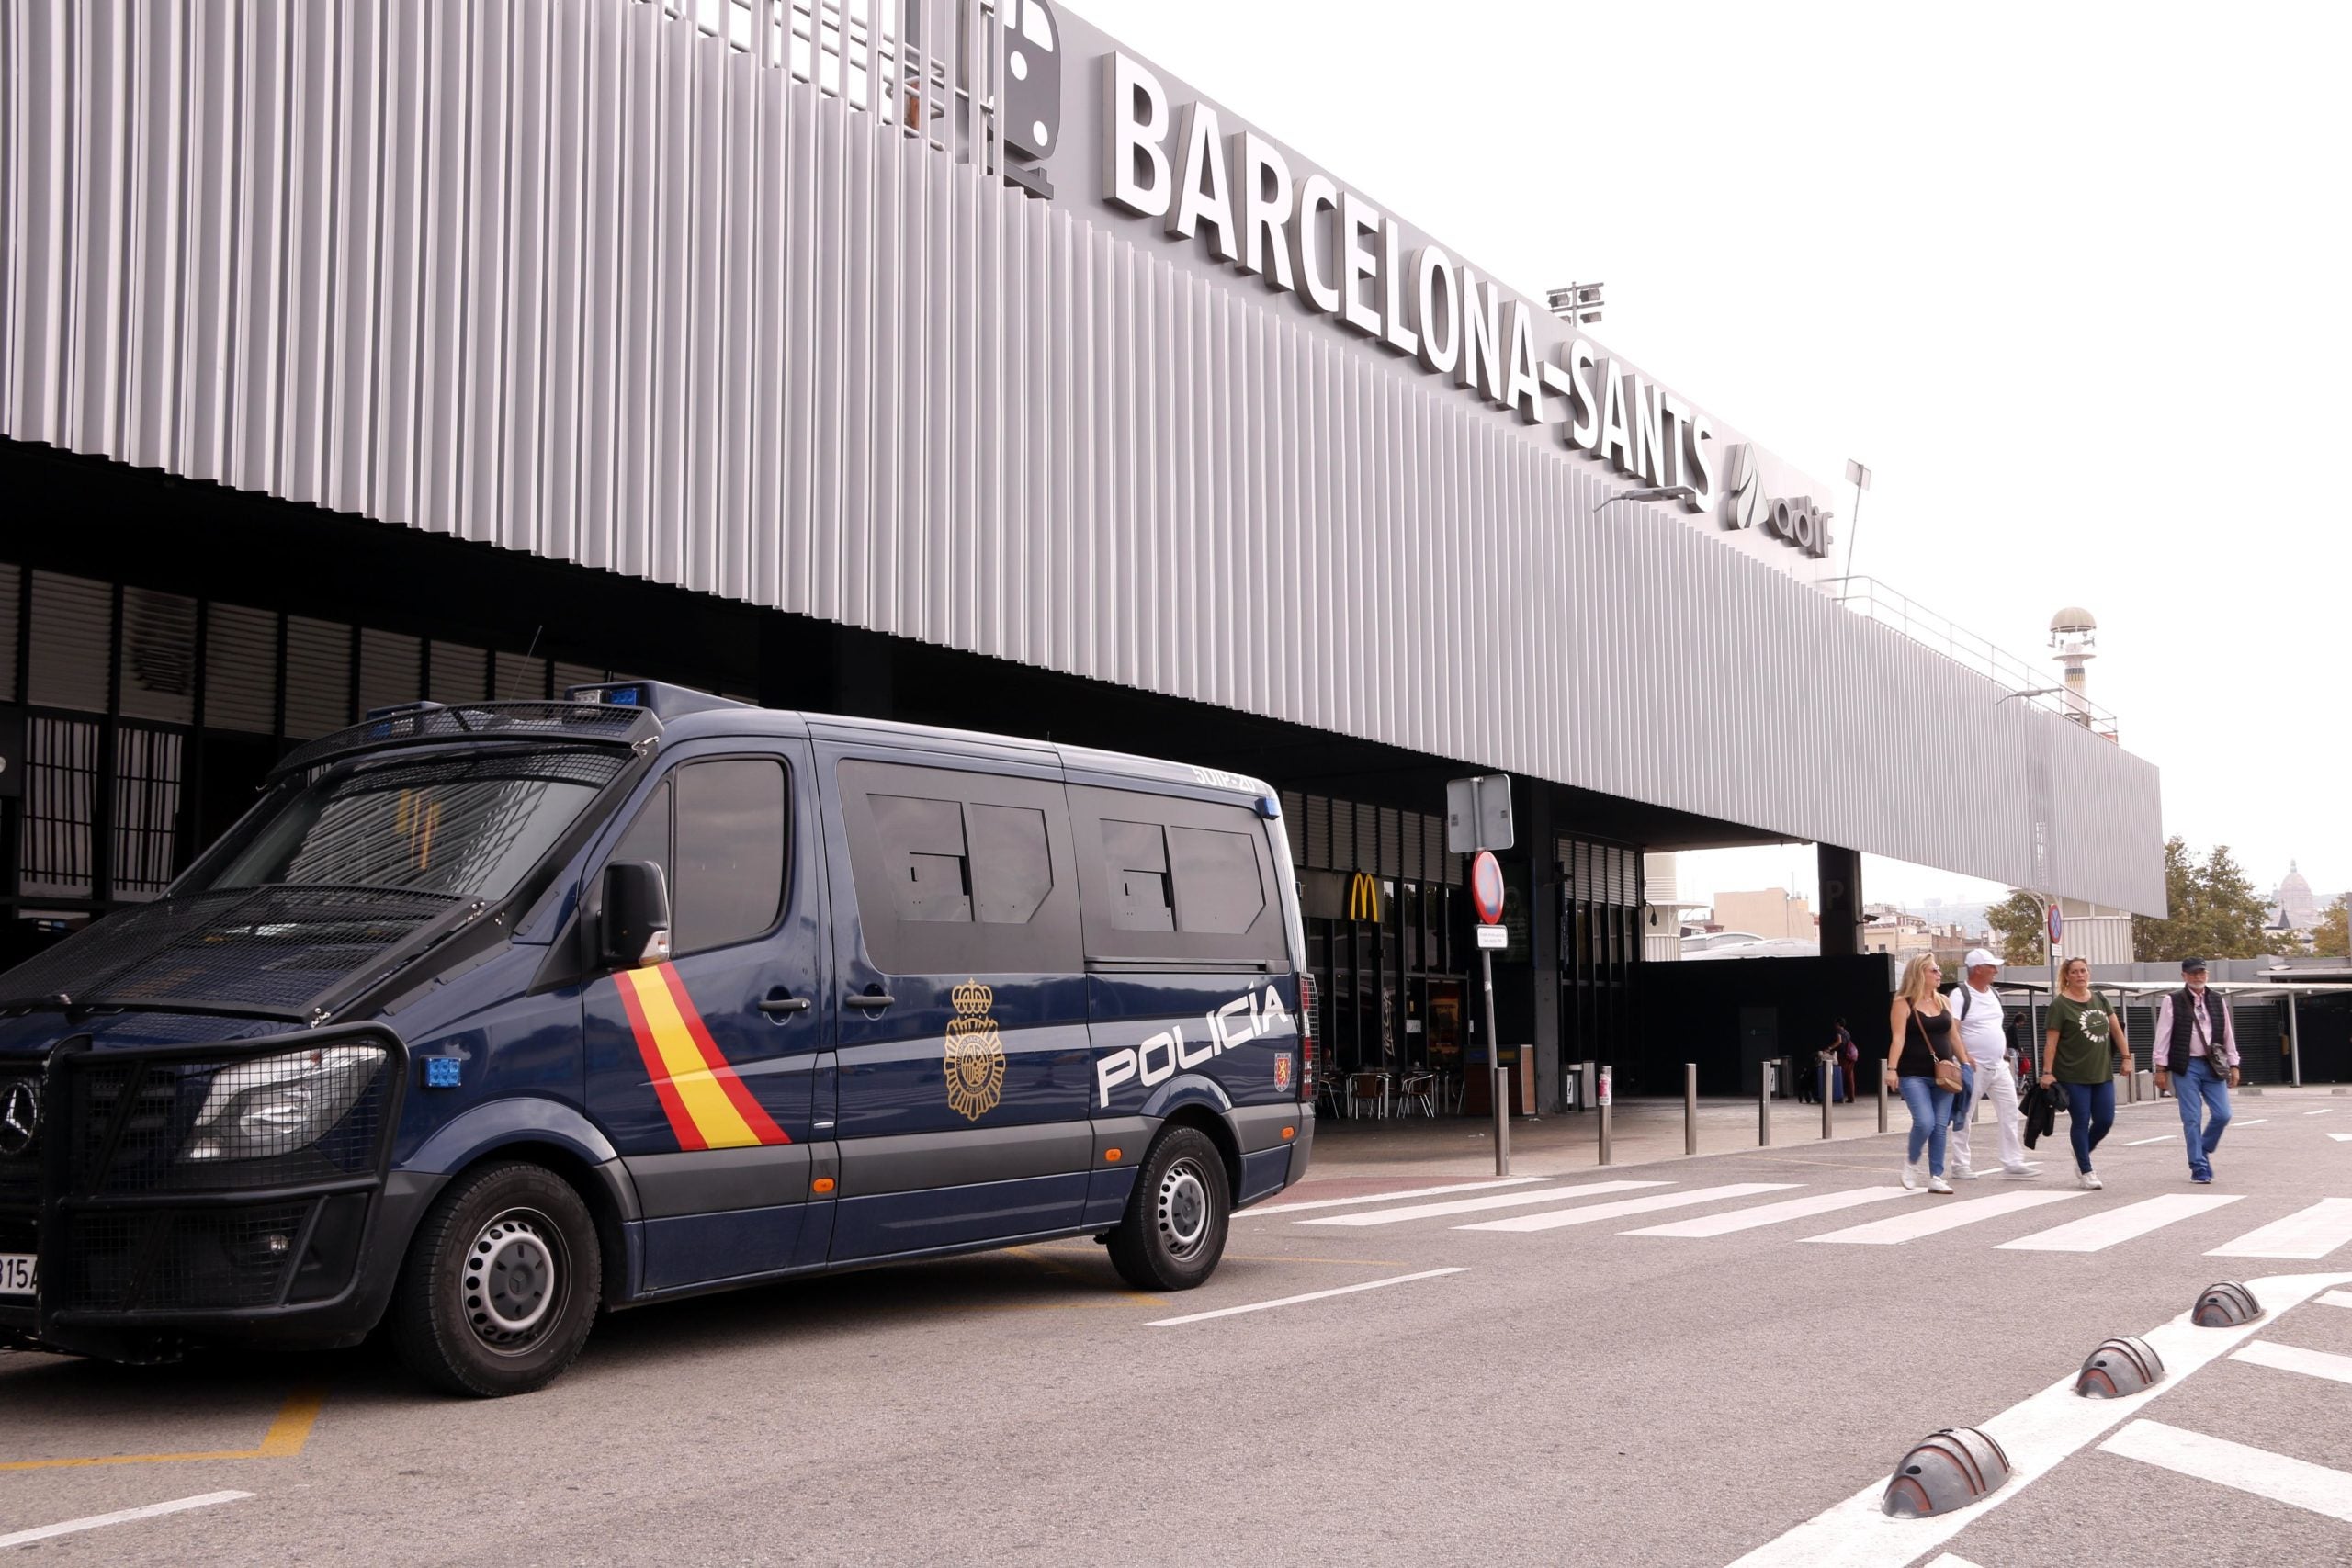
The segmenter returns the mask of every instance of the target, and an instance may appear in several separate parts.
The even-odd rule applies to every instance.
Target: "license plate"
[[[37,1280],[37,1256],[33,1254],[0,1254],[0,1294],[17,1294],[28,1295],[36,1292]]]

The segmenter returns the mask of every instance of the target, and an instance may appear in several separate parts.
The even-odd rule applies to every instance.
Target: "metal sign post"
[[[1503,912],[1504,885],[1499,866],[1491,852],[1481,847],[1475,856],[1470,881],[1473,908],[1480,922],[1476,934],[1480,953],[1496,1138],[1496,1175],[1509,1175],[1509,1085],[1501,1056],[1500,1032],[1497,1021],[1492,978],[1492,952],[1508,942],[1508,933],[1499,923]]]
[[[1603,1066],[1600,1070],[1598,1096],[1600,1119],[1599,1129],[1599,1164],[1605,1166],[1611,1163],[1611,1129],[1613,1089],[1611,1066]]]

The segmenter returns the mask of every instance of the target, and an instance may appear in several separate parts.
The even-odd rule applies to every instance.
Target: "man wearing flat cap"
[[[2207,987],[2208,964],[2200,958],[2182,962],[2183,989],[2165,995],[2159,1005],[2154,1045],[2155,1084],[2161,1089],[2170,1086],[2179,1107],[2190,1174],[2197,1183],[2210,1183],[2213,1179],[2211,1158],[2232,1118],[2228,1089],[2239,1084],[2239,1051],[2229,1010],[2223,999]]]

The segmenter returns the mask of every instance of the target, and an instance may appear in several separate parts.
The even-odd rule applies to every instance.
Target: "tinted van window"
[[[1080,961],[1075,863],[1062,785],[1054,780],[853,760],[840,766],[841,795],[865,950],[876,967],[897,975],[1075,972]]]
[[[1249,807],[1135,791],[1075,785],[1069,792],[1085,891],[1085,943],[1089,960],[1262,964],[1286,969],[1289,956],[1272,859],[1264,825]]]
[[[788,827],[785,771],[780,763],[770,759],[735,758],[686,763],[662,781],[622,838],[612,859],[651,861],[663,868],[672,904],[673,955],[681,956],[748,941],[774,930],[782,912]]]

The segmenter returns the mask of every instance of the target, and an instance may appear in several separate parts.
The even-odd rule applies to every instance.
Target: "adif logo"
[[[1134,1046],[1109,1053],[1096,1063],[1100,1106],[1109,1107],[1113,1088],[1131,1081],[1148,1089],[1171,1077],[1179,1069],[1196,1069],[1222,1053],[1250,1042],[1295,1032],[1295,1023],[1275,988],[1269,986],[1262,994],[1247,993],[1204,1015],[1205,1041],[1195,1048],[1189,1043],[1182,1025],[1158,1032]]]
[[[1753,444],[1742,443],[1732,446],[1727,462],[1725,491],[1720,514],[1724,527],[1737,531],[1760,526],[1781,541],[1815,558],[1826,557],[1830,547],[1829,522],[1834,513],[1816,506],[1811,498],[1770,499],[1765,493],[1760,465]]]

